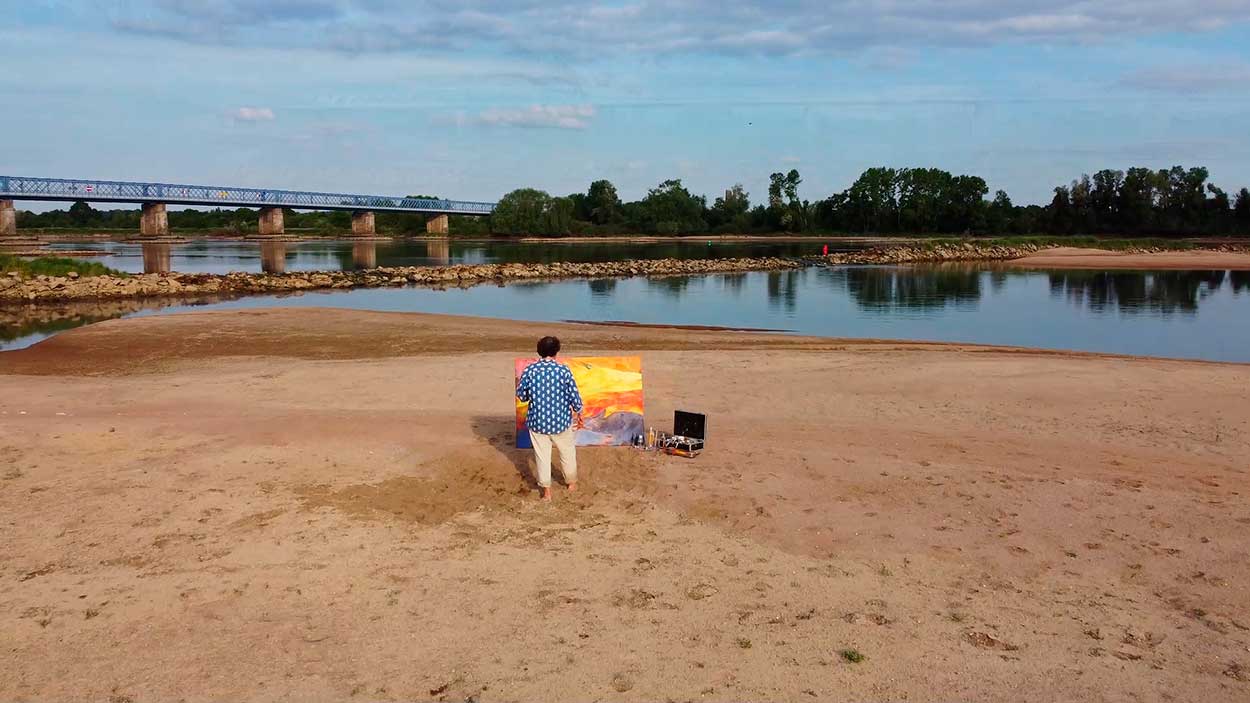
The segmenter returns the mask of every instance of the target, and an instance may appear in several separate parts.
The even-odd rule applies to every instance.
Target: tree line
[[[1164,169],[1131,168],[1126,171],[1106,169],[1055,188],[1053,198],[1048,205],[1014,205],[1006,191],[998,190],[991,199],[986,182],[978,176],[956,175],[937,168],[868,168],[845,190],[814,202],[800,198],[801,176],[797,170],[771,174],[766,200],[752,206],[750,194],[738,183],[709,204],[706,196],[693,194],[678,180],[665,180],[636,202],[622,202],[612,182],[595,180],[585,192],[556,198],[541,190],[525,188],[504,195],[490,221],[492,232],[504,235],[545,235],[643,233],[663,234],[824,232],[864,234],[1013,234],[1163,236],[1250,235],[1250,191],[1243,187],[1234,196],[1209,182],[1206,167]]]
[[[801,176],[797,170],[771,174],[766,199],[755,204],[740,183],[709,203],[707,196],[691,193],[679,179],[664,180],[637,201],[623,201],[610,180],[595,180],[585,192],[556,197],[536,188],[521,188],[504,195],[490,218],[452,217],[451,230],[460,235],[543,236],[646,234],[750,234],[797,233],[1006,235],[1013,234],[1157,236],[1250,235],[1250,190],[1244,187],[1232,195],[1210,182],[1206,167],[1165,169],[1131,168],[1126,171],[1105,169],[1055,188],[1048,205],[1015,205],[1007,193],[998,189],[990,199],[987,183],[978,176],[953,174],[937,168],[868,168],[847,189],[814,202],[800,197]],[[83,201],[67,209],[40,213],[19,212],[19,227],[138,229],[139,210],[96,210]],[[243,233],[256,231],[255,209],[170,210],[171,229],[207,229]],[[286,212],[286,228],[331,232],[350,229],[348,212]],[[417,213],[376,213],[378,232],[398,234],[424,234],[426,217]]]

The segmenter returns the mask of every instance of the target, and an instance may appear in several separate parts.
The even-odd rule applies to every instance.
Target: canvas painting
[[[558,360],[570,368],[583,400],[585,428],[576,432],[576,445],[581,446],[607,446],[630,445],[633,436],[644,433],[643,391],[641,357],[571,357]],[[525,421],[528,404],[517,400],[516,405],[516,447],[530,448],[531,444]],[[515,379],[519,381],[521,374],[536,358],[515,359]]]

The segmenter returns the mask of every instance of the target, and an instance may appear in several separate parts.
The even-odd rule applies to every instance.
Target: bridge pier
[[[163,237],[169,235],[169,230],[166,203],[143,203],[140,224],[140,236],[145,237]]]
[[[449,220],[448,215],[442,214],[431,218],[426,221],[427,234],[447,235],[449,232]]]
[[[261,236],[272,236],[284,234],[284,210],[280,207],[262,207],[259,214],[258,233]]]
[[[13,200],[0,200],[0,237],[15,237],[17,232],[16,221],[16,212]]]
[[[352,232],[353,236],[366,236],[376,234],[375,219],[375,213],[372,211],[352,211]]]

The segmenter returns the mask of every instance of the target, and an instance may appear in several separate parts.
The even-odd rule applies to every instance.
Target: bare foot
[[[552,498],[551,495],[551,491],[550,487],[542,487],[541,490],[540,500],[547,502],[550,502]]]
[[[567,489],[570,492],[575,492],[577,489],[577,482],[573,482],[568,484]]]

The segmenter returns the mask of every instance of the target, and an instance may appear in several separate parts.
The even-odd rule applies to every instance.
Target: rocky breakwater
[[[464,286],[525,280],[651,276],[695,275],[715,273],[782,270],[803,267],[805,262],[775,257],[682,260],[678,259],[639,260],[587,263],[561,263],[539,264],[517,263],[443,266],[439,267],[384,267],[354,271],[324,271],[277,274],[252,273],[208,274],[164,274],[80,276],[76,275],[23,277],[14,274],[0,275],[0,304],[10,304],[139,298],[211,296],[230,296],[315,290],[418,285],[434,287]]]
[[[939,262],[1008,260],[1023,257],[1044,249],[1041,245],[1029,243],[1011,246],[970,242],[960,242],[913,246],[909,245],[878,247],[856,252],[843,252],[808,258],[813,262],[828,265],[855,265]]]

